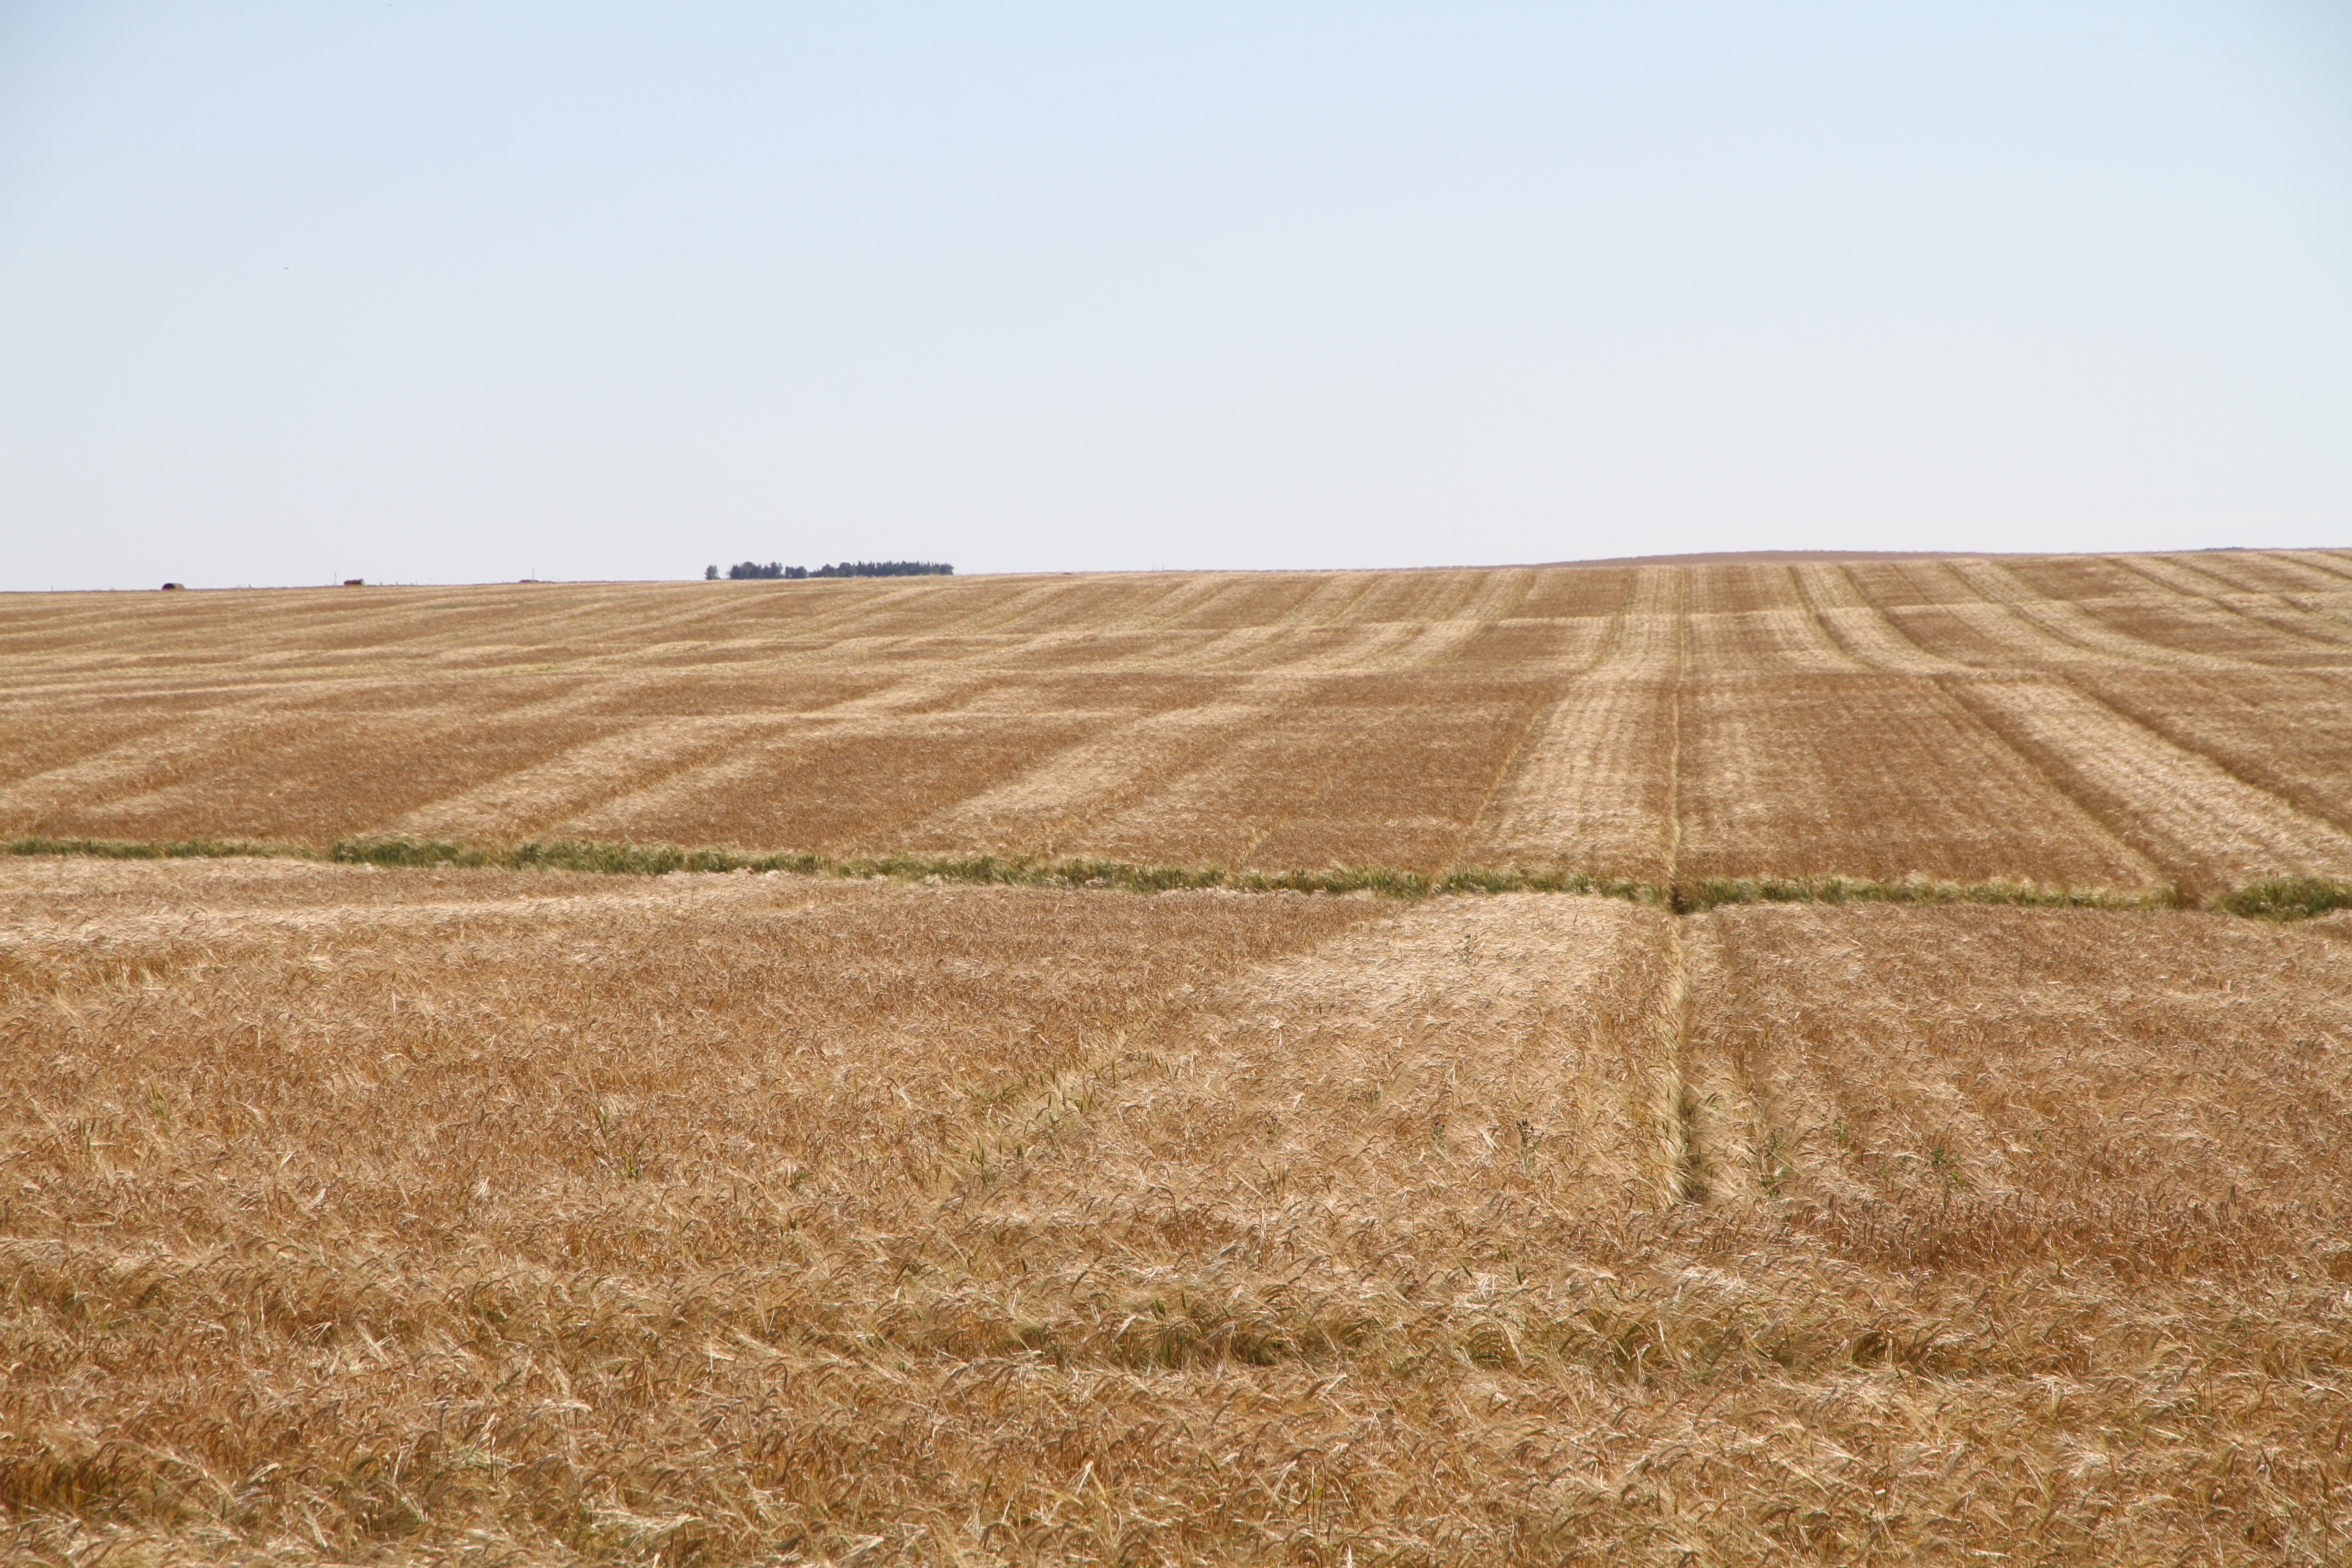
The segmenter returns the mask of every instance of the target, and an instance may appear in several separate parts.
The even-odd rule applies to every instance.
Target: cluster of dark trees
[[[920,562],[861,562],[829,564],[812,570],[803,566],[785,566],[779,563],[760,563],[747,561],[727,568],[723,575],[730,580],[899,576],[953,574],[951,563]],[[722,574],[716,564],[706,567],[706,580],[718,580]]]

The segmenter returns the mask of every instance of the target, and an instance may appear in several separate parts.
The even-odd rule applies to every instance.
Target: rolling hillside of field
[[[2266,878],[2352,904],[2352,552],[0,597],[0,1543],[11,1557],[63,1563],[2335,1563],[2352,1558],[2352,910],[2214,898]],[[526,841],[662,846],[612,873],[520,868]],[[1034,880],[965,873],[980,854],[1060,868]]]
[[[0,834],[143,839],[220,836],[307,843],[390,834],[493,845],[554,837],[835,854],[977,851],[1242,868],[1528,866],[1637,879],[1853,876],[2206,891],[2268,874],[2352,875],[2352,552],[2221,552],[2192,555],[1302,574],[1214,574],[15,596],[0,600]]]

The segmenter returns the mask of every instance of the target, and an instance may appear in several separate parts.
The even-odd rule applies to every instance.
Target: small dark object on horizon
[[[827,565],[815,570],[810,575],[819,577],[872,577],[937,574],[952,574],[953,567],[950,563],[907,561],[873,563],[862,562]]]
[[[163,591],[184,590],[185,584],[176,582],[166,582],[162,586]]]
[[[759,563],[747,561],[728,568],[726,575],[730,580],[872,577],[940,574],[953,574],[953,565],[947,563],[907,561],[894,562],[845,562],[812,570],[802,566],[784,566],[781,563]],[[706,580],[717,577],[716,567],[706,569]]]
[[[356,586],[364,585],[364,578],[344,579],[341,585],[346,586]]]

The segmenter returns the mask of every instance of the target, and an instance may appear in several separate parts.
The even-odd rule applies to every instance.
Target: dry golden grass
[[[2288,924],[2151,906],[2271,879],[2352,877],[2352,555],[2242,551],[2190,555],[0,597],[0,836],[404,840],[366,853],[525,863],[552,837],[780,853],[899,879],[197,861],[0,857],[0,1543],[25,1561],[325,1563],[2333,1563],[2352,1559],[2352,912]],[[1623,878],[1644,901],[1529,892],[1420,899],[1179,890],[1150,862],[1262,889],[1300,867],[1331,888],[1588,887],[1472,868]],[[1727,903],[1744,896],[2042,897],[2067,886],[2138,909]],[[2342,884],[2310,880],[2215,905],[2292,916],[2342,902]],[[610,870],[679,862],[609,842],[562,852]]]
[[[363,835],[417,835],[491,846],[562,837],[845,855],[904,852],[1083,856],[1248,869],[1502,865],[1654,881],[1721,877],[1929,877],[2206,891],[2263,875],[2352,875],[2352,562],[2333,552],[2221,552],[2189,555],[1286,574],[1188,574],[0,597],[0,833],[149,839],[209,836],[310,843]]]
[[[2352,944],[2333,920],[2287,927],[2189,913],[1772,907],[1681,918],[1618,901],[1537,895],[1429,900],[977,889],[742,875],[644,879],[242,862],[147,864],[24,858],[0,862],[1,1492],[15,1554],[59,1561],[1262,1563],[2335,1563],[2352,1552],[2352,1263],[2342,1145],[2352,1099]]]
[[[1784,907],[1721,909],[1681,922],[1694,956],[1694,1038],[1704,1045],[1721,1133],[1705,1139],[1725,1163],[1724,1195],[1743,1192],[1816,1202],[1865,1202],[1908,1193],[2091,1213],[2144,1203],[2154,1212],[2249,1208],[2290,1221],[2287,1241],[2324,1264],[2352,1206],[2352,1171],[2340,1153],[2352,1106],[2352,942],[2328,923],[2294,933],[2211,914],[1959,908],[1872,909]]]

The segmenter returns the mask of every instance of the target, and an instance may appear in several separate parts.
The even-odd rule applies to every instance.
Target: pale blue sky
[[[0,0],[0,588],[688,575],[711,561],[922,557],[978,570],[1406,565],[1759,548],[2105,549],[2352,543],[2352,5],[2280,0],[1492,5],[385,4]]]

